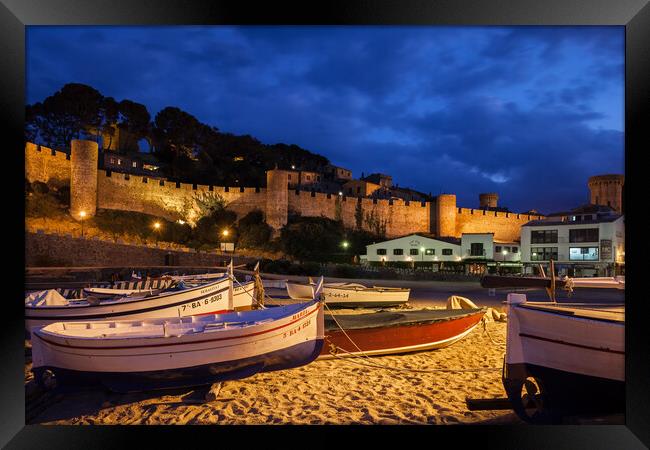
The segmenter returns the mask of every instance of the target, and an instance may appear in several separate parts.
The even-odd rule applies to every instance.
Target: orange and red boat
[[[441,348],[450,345],[466,336],[479,324],[486,310],[482,308],[474,309],[456,309],[385,311],[363,314],[347,314],[325,315],[325,339],[319,359],[331,358],[338,356],[369,355],[368,356],[406,353]]]

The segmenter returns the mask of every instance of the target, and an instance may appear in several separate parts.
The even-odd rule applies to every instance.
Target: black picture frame
[[[0,75],[0,113],[7,130],[4,137],[8,199],[17,201],[5,214],[5,271],[7,290],[2,306],[5,313],[2,325],[0,377],[0,396],[2,415],[0,419],[0,443],[8,448],[34,448],[121,447],[130,443],[152,447],[156,440],[169,446],[196,445],[201,437],[209,440],[202,445],[225,445],[228,434],[249,446],[254,441],[270,444],[281,432],[283,445],[311,445],[314,432],[326,433],[328,445],[340,445],[337,435],[403,442],[403,433],[416,434],[420,445],[438,445],[443,437],[447,445],[477,445],[498,448],[608,449],[615,448],[646,448],[650,445],[649,396],[650,365],[648,330],[643,312],[645,299],[641,290],[643,257],[647,244],[643,239],[643,208],[640,194],[647,191],[643,182],[643,152],[650,141],[647,113],[650,102],[650,7],[647,0],[510,0],[506,1],[438,0],[375,1],[345,0],[313,3],[177,0],[2,0],[0,7],[0,45],[4,62]],[[284,24],[485,25],[620,25],[626,28],[625,150],[626,204],[627,303],[626,346],[626,425],[537,426],[370,427],[329,427],[255,427],[253,434],[248,427],[142,427],[66,427],[25,425],[23,307],[19,300],[25,288],[15,281],[25,277],[20,267],[22,251],[9,251],[9,243],[24,235],[24,192],[17,187],[21,185],[19,166],[24,168],[23,147],[23,129],[25,98],[25,25],[170,25],[174,24]]]

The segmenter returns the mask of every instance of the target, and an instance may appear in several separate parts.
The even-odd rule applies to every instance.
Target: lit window
[[[121,159],[118,159],[117,162],[118,165],[121,165]]]
[[[133,161],[135,162],[132,162],[132,167],[135,168],[137,167],[137,162]]]
[[[434,255],[435,253],[435,249],[426,249],[425,251],[425,255]]]

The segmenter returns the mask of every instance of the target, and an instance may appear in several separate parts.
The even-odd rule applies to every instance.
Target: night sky
[[[69,82],[85,83],[118,100],[128,99],[145,104],[152,116],[165,106],[177,106],[222,131],[255,136],[263,142],[294,144],[328,157],[332,163],[351,169],[355,177],[377,171],[392,175],[394,183],[429,193],[457,193],[459,207],[478,207],[479,192],[498,192],[500,205],[519,212],[533,208],[545,213],[575,207],[588,201],[587,178],[592,175],[624,172],[624,27],[370,27],[27,27],[27,31],[27,103],[41,101]]]

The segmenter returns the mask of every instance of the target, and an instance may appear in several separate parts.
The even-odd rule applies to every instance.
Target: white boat
[[[345,307],[383,307],[403,305],[409,300],[410,289],[406,288],[378,287],[380,286],[369,287],[356,283],[324,283],[322,293],[323,300],[330,306]],[[305,284],[287,282],[286,285],[288,294],[290,298],[298,300],[310,299],[314,298],[314,293],[316,286],[314,283]]]
[[[233,287],[233,294],[231,299],[228,293],[232,283],[227,275],[217,280],[192,286],[182,284],[153,295],[146,292],[105,298],[89,297],[73,300],[66,299],[53,290],[30,294],[25,300],[26,330],[30,331],[33,327],[41,327],[58,321],[81,321],[115,319],[146,319],[162,317],[183,317],[193,315],[212,314],[239,309],[249,309],[253,306],[254,298],[251,294],[255,284],[251,282]]]
[[[170,279],[175,280],[208,280],[217,279],[226,275],[226,272],[222,272],[218,273],[208,273],[204,274],[186,275],[175,275],[169,276]]]
[[[560,422],[566,416],[597,413],[616,414],[625,412],[625,305],[574,303],[528,302],[524,294],[510,293],[508,297],[508,314],[507,343],[503,381],[505,389],[516,413],[525,421],[547,423]]]
[[[37,383],[49,385],[54,381],[57,386],[101,383],[110,389],[121,392],[210,384],[219,381],[243,378],[261,372],[280,370],[305,365],[317,358],[323,345],[324,329],[324,318],[322,302],[310,301],[301,304],[196,317],[88,322],[57,322],[33,331],[32,346],[33,369]]]

